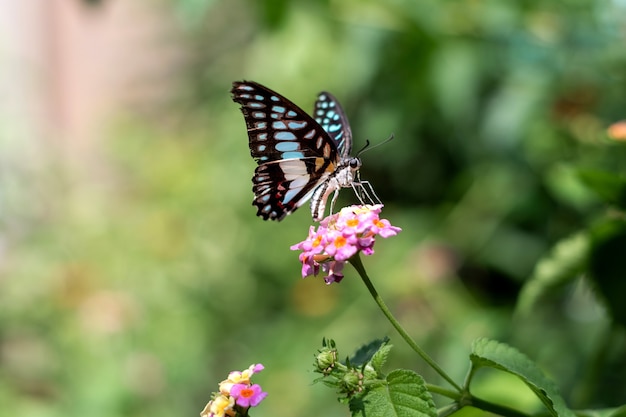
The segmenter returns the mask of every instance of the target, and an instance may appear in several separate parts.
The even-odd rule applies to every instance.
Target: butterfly
[[[326,92],[320,92],[315,103],[313,118],[285,97],[258,83],[250,81],[233,82],[231,91],[233,101],[240,104],[247,128],[251,155],[258,164],[252,179],[254,197],[253,204],[258,208],[257,215],[264,219],[281,220],[310,199],[312,217],[316,222],[323,217],[328,197],[334,193],[331,203],[331,211],[341,188],[352,187],[362,204],[365,198],[370,204],[380,203],[368,181],[360,181],[359,172],[361,161],[358,157],[351,157],[352,135],[346,115],[335,97]],[[365,186],[376,199],[372,199]]]

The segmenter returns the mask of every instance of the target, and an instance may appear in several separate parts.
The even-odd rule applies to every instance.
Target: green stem
[[[491,412],[502,416],[511,417],[529,417],[529,415],[525,413],[512,409],[508,407],[492,403],[472,396],[473,397],[468,398],[466,403],[462,405],[471,406],[482,410]]]
[[[458,392],[462,392],[462,388],[423,350],[418,345],[408,334],[392,314],[380,296],[369,278],[361,260],[359,252],[350,259],[350,262],[357,271],[377,304],[383,313],[401,336],[416,353],[433,369],[443,378],[455,388]]]
[[[455,402],[437,410],[437,416],[440,417],[446,417],[458,411],[459,407],[458,403]]]
[[[440,386],[431,384],[426,384],[427,389],[432,393],[438,394],[454,400],[456,402],[441,410],[440,416],[444,417],[466,406],[470,406],[499,415],[509,417],[529,417],[528,414],[497,404],[475,397],[469,391],[468,387],[473,374],[472,370],[468,375],[465,382],[465,388],[461,388],[428,354],[417,345],[391,313],[373,285],[366,272],[359,254],[358,253],[350,259],[350,262],[357,271],[377,304],[383,313],[402,337],[417,354],[442,377],[456,389],[456,391],[449,390]]]
[[[437,385],[431,384],[426,383],[425,385],[429,392],[443,396],[444,396],[457,401],[461,399],[462,395],[462,394],[456,391],[449,390],[444,388]]]

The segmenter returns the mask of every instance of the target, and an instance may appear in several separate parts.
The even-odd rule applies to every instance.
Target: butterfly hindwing
[[[319,94],[314,106],[314,116],[317,123],[321,125],[324,130],[328,133],[335,143],[341,158],[348,158],[351,152],[352,140],[352,135],[348,119],[338,101],[333,95],[327,92],[323,92]]]
[[[254,204],[258,209],[257,215],[265,219],[280,220],[296,209],[310,198],[314,190],[336,169],[345,147],[338,148],[337,143],[333,136],[311,117],[289,100],[275,92],[257,83],[245,81],[233,83],[232,93],[234,101],[240,104],[247,126],[251,156],[258,162],[253,179]]]
[[[253,204],[258,207],[257,215],[265,219],[280,220],[306,202],[311,196],[317,187],[324,182],[326,175],[322,176],[315,184],[311,184],[310,178],[315,176],[319,168],[316,164],[328,164],[328,171],[334,171],[335,165],[320,158],[303,158],[301,159],[291,159],[271,162],[262,164],[257,167],[253,179],[253,191],[255,196]]]

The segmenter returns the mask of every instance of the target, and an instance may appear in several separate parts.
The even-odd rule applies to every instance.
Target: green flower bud
[[[315,361],[314,366],[316,371],[321,373],[325,375],[329,375],[337,363],[337,350],[333,348],[323,347],[315,357]]]
[[[340,386],[341,386],[340,391],[350,396],[351,396],[360,392],[363,391],[363,385],[364,375],[357,369],[351,369],[345,373],[341,381]]]

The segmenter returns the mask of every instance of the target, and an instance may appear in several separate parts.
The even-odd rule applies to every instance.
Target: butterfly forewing
[[[234,101],[240,104],[247,126],[251,156],[258,162],[253,179],[254,204],[258,209],[257,215],[265,219],[280,220],[308,200],[316,187],[322,183],[336,168],[341,158],[335,141],[323,127],[292,102],[275,92],[257,83],[244,81],[233,83],[232,93]]]
[[[351,131],[347,117],[339,103],[334,96],[327,92],[323,92],[319,94],[315,103],[314,116],[316,121],[329,135],[335,143],[341,158],[348,158],[351,152],[352,138]]]

